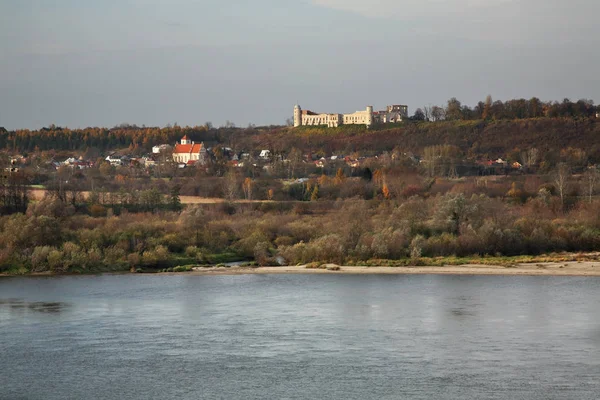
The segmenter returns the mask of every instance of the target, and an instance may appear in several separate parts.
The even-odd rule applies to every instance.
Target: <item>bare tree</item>
[[[456,177],[457,173],[457,166],[461,157],[461,153],[458,147],[450,145],[435,145],[433,146],[429,146],[424,149],[423,156],[423,163],[424,163],[429,177],[433,177],[437,175],[443,176]]]
[[[302,152],[298,149],[294,147],[295,148],[292,148],[288,154],[288,160],[289,178],[295,178],[296,170],[298,167],[302,165]]]
[[[422,108],[423,113],[426,121],[431,121],[432,119],[432,112],[433,106],[431,105],[427,105]]]
[[[538,149],[536,148],[531,148],[521,153],[521,160],[523,164],[526,168],[530,168],[534,166],[537,162],[539,154]]]
[[[592,198],[595,192],[598,182],[600,175],[596,167],[590,167],[584,174],[584,180],[586,189],[586,193],[589,199],[589,203],[592,204]]]
[[[561,204],[564,206],[564,202],[565,194],[567,190],[568,181],[571,176],[571,168],[565,163],[560,163],[557,167],[553,179],[555,184],[559,195],[561,200]]]
[[[431,110],[431,116],[433,121],[440,121],[445,119],[445,112],[444,108],[437,106],[433,106]]]
[[[234,201],[238,196],[238,179],[235,171],[230,169],[225,175],[224,178],[223,189],[225,198],[230,201]]]

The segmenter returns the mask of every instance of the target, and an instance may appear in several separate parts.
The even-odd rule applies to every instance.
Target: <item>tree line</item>
[[[484,101],[479,101],[473,108],[463,104],[457,99],[453,97],[447,103],[445,107],[435,106],[426,106],[422,108],[417,108],[411,119],[416,121],[465,120],[508,120],[538,118],[587,118],[594,117],[599,110],[591,99],[581,99],[575,102],[565,97],[562,102],[550,101],[545,102],[536,97],[529,99],[515,99],[504,102],[498,100],[494,101],[489,94]]]

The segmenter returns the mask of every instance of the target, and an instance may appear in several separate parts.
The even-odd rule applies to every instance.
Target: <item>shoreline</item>
[[[407,267],[372,266],[368,267],[362,266],[339,266],[340,270],[320,269],[308,269],[304,266],[260,267],[253,268],[243,267],[219,268],[198,268],[185,274],[198,276],[225,275],[245,275],[284,274],[355,274],[396,275],[511,275],[534,276],[600,276],[600,262],[565,262],[563,263],[550,263],[520,264],[513,266],[469,264],[456,266],[429,266]],[[179,275],[176,273],[162,273],[169,275]],[[329,267],[338,267],[329,263]]]
[[[230,275],[257,275],[280,274],[353,274],[358,275],[362,274],[383,275],[454,275],[539,276],[600,276],[600,262],[593,262],[589,261],[579,262],[556,262],[517,264],[513,266],[470,264],[451,266],[426,266],[404,267],[378,266],[339,266],[332,264],[326,264],[323,269],[307,268],[303,266],[249,267],[220,267],[204,268],[198,267],[189,272],[142,273],[138,274],[127,272],[104,272],[92,273],[88,275],[140,275],[145,276],[160,275],[207,276]],[[83,276],[88,274],[55,274],[47,272],[20,275],[0,273],[0,277],[43,277],[66,276]],[[339,267],[339,271],[330,269]]]

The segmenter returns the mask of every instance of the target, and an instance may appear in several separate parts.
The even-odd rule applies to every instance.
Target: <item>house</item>
[[[177,163],[181,164],[186,165],[191,161],[195,164],[205,165],[207,161],[207,152],[204,143],[197,143],[190,141],[186,135],[182,138],[180,142],[175,145],[173,152],[173,160]]]
[[[172,147],[171,145],[167,144],[159,144],[161,145],[153,146],[152,151],[153,154],[159,154],[162,152],[170,150]]]
[[[259,158],[263,160],[269,160],[271,156],[271,154],[270,150],[262,150],[259,155]]]
[[[358,160],[353,159],[350,157],[345,157],[344,160],[348,166],[353,167],[351,168],[356,168],[360,167],[360,161]]]
[[[119,166],[123,165],[123,158],[120,156],[115,154],[111,154],[105,158],[105,161],[109,162],[111,165],[115,166]]]
[[[141,161],[145,167],[153,167],[156,165],[156,161],[150,157],[145,156],[143,157],[142,157]]]

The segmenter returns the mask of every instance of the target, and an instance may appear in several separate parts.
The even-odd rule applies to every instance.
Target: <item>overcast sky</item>
[[[426,104],[443,104],[452,96],[471,106],[490,93],[495,100],[537,96],[545,100],[590,98],[598,101],[600,48],[597,24],[600,2],[593,0],[203,0],[0,0],[0,127],[36,129],[51,124],[70,127],[109,126],[125,123],[151,126],[168,124],[199,125],[209,121],[218,126],[229,120],[240,126],[285,123],[297,101],[306,109],[325,112],[352,112],[369,104],[382,109],[386,104],[408,103],[410,113]]]

